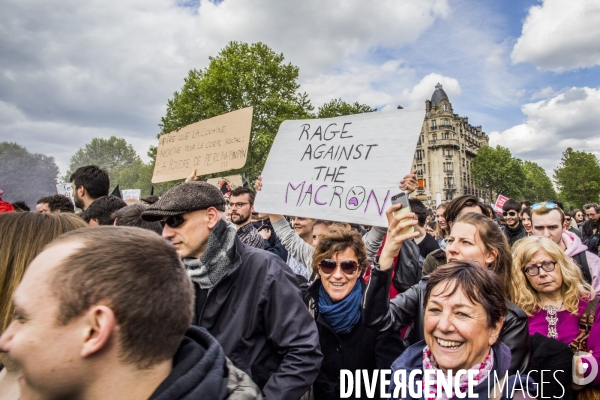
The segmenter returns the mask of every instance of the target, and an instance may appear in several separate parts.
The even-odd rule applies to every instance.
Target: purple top
[[[556,325],[556,329],[558,336],[557,340],[566,344],[570,344],[577,336],[579,332],[579,321],[581,314],[585,311],[588,301],[580,301],[579,304],[578,316],[573,315],[566,310],[558,311],[557,313],[558,321]],[[596,318],[587,341],[587,351],[592,350],[594,358],[600,366],[600,304],[596,311]],[[546,321],[547,311],[541,310],[529,317],[529,332],[532,337],[536,332],[546,336],[548,335],[548,322]],[[600,385],[600,372],[593,381],[594,386]]]

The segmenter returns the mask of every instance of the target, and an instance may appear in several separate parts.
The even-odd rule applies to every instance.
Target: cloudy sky
[[[511,0],[493,1],[431,0],[332,1],[314,0],[200,0],[55,0],[4,0],[0,17],[0,141],[15,141],[31,151],[52,155],[64,174],[72,153],[95,137],[122,136],[145,158],[149,145],[156,143],[157,126],[174,91],[179,90],[189,69],[206,67],[209,56],[217,54],[229,41],[264,42],[300,69],[301,91],[306,91],[316,107],[334,98],[362,102],[381,109],[396,107],[422,107],[438,82],[442,83],[456,112],[488,132],[492,144],[507,146],[518,157],[538,162],[549,172],[558,165],[562,151],[567,147],[594,152],[600,148],[600,2],[596,0]]]

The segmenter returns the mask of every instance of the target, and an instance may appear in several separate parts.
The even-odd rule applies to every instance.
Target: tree
[[[554,179],[559,190],[562,199],[574,206],[579,208],[584,204],[593,202],[598,203],[600,195],[600,165],[597,157],[593,154],[582,151],[575,151],[569,147],[563,153],[560,164],[554,171]]]
[[[481,147],[473,161],[471,172],[473,178],[478,187],[488,187],[495,196],[500,194],[512,198],[519,198],[522,190],[525,184],[526,179],[521,160],[512,157],[510,150],[499,145],[494,148],[487,146]]]
[[[172,99],[168,100],[166,114],[161,120],[162,134],[174,131],[192,123],[246,107],[253,106],[253,118],[247,164],[241,169],[227,174],[242,174],[246,181],[252,179],[260,174],[279,126],[284,120],[308,118],[313,108],[305,93],[297,92],[300,86],[297,82],[299,69],[291,64],[284,64],[284,55],[276,53],[263,43],[250,44],[231,41],[216,57],[209,57],[210,63],[204,70],[191,70],[185,79],[182,89],[174,94]]]
[[[535,202],[539,202],[556,199],[558,198],[557,194],[550,179],[543,168],[536,163],[531,161],[525,161],[523,164],[523,170],[525,174],[525,184],[521,190],[521,194],[522,198]]]
[[[377,111],[377,110],[367,105],[356,102],[352,104],[345,102],[339,98],[331,101],[318,108],[317,118],[328,118],[346,115],[356,114]]]
[[[4,191],[3,200],[13,202],[21,200],[26,202],[30,207],[35,205],[39,198],[53,194],[56,194],[56,187],[59,170],[53,157],[47,156],[43,154],[33,153],[29,153],[26,148],[12,142],[0,142],[0,188]]]
[[[119,176],[122,170],[133,166],[135,162],[142,162],[133,147],[122,138],[112,136],[108,139],[98,138],[94,138],[82,148],[77,151],[71,158],[69,168],[66,173],[64,178],[66,183],[71,175],[77,168],[87,165],[97,165],[107,170],[111,181],[111,185],[114,186],[118,183]]]

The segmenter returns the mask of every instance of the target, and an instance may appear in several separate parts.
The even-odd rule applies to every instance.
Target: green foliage
[[[56,194],[56,187],[59,170],[55,163],[54,158],[42,154],[34,153],[29,153],[26,148],[11,142],[0,142],[0,188],[5,192],[3,196],[3,201],[13,202],[21,200],[26,202],[30,208],[35,208],[36,203],[39,198],[53,194]]]
[[[242,169],[234,171],[228,171],[227,174],[242,174],[245,180],[251,180],[260,174],[279,126],[284,120],[308,118],[313,108],[306,94],[297,92],[300,86],[297,82],[299,69],[291,64],[284,64],[284,55],[276,53],[263,43],[250,44],[231,41],[216,57],[210,57],[210,65],[203,70],[192,69],[185,79],[182,89],[174,94],[172,99],[168,100],[166,114],[161,120],[162,134],[174,131],[192,123],[250,106],[253,106],[253,118],[247,164]],[[151,149],[149,153],[156,153]]]
[[[550,179],[543,168],[536,163],[531,161],[525,161],[523,164],[523,170],[525,174],[526,181],[521,190],[521,198],[536,202],[540,202],[550,200],[554,200],[558,198],[557,194]]]
[[[487,146],[481,147],[473,161],[471,172],[473,178],[478,187],[483,189],[489,186],[494,198],[499,194],[516,199],[520,198],[521,191],[525,183],[526,179],[521,160],[512,157],[510,150],[499,145],[494,148]]]
[[[554,171],[554,179],[561,195],[561,199],[570,205],[579,208],[586,203],[599,202],[600,192],[600,165],[597,157],[593,154],[582,151],[575,151],[569,147],[563,153],[560,164]]]
[[[71,175],[77,168],[87,165],[97,165],[107,170],[111,181],[111,186],[116,186],[122,169],[128,168],[133,166],[134,162],[140,161],[139,157],[132,146],[125,141],[125,139],[112,136],[108,139],[98,138],[94,138],[82,148],[77,151],[71,158],[69,168],[66,173],[64,178],[66,183]]]
[[[328,118],[346,115],[356,114],[377,111],[377,110],[367,105],[356,102],[352,104],[345,102],[340,98],[331,101],[318,108],[317,118]]]

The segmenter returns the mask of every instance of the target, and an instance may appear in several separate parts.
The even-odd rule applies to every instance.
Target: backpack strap
[[[584,279],[587,283],[591,285],[592,283],[592,278],[591,274],[587,260],[586,251],[582,251],[582,252],[572,257],[574,261],[578,264],[581,270]]]
[[[569,346],[574,353],[580,351],[587,352],[587,340],[589,336],[592,327],[595,321],[596,312],[600,301],[600,296],[597,296],[587,304],[586,308],[579,321],[579,333],[577,336]]]

